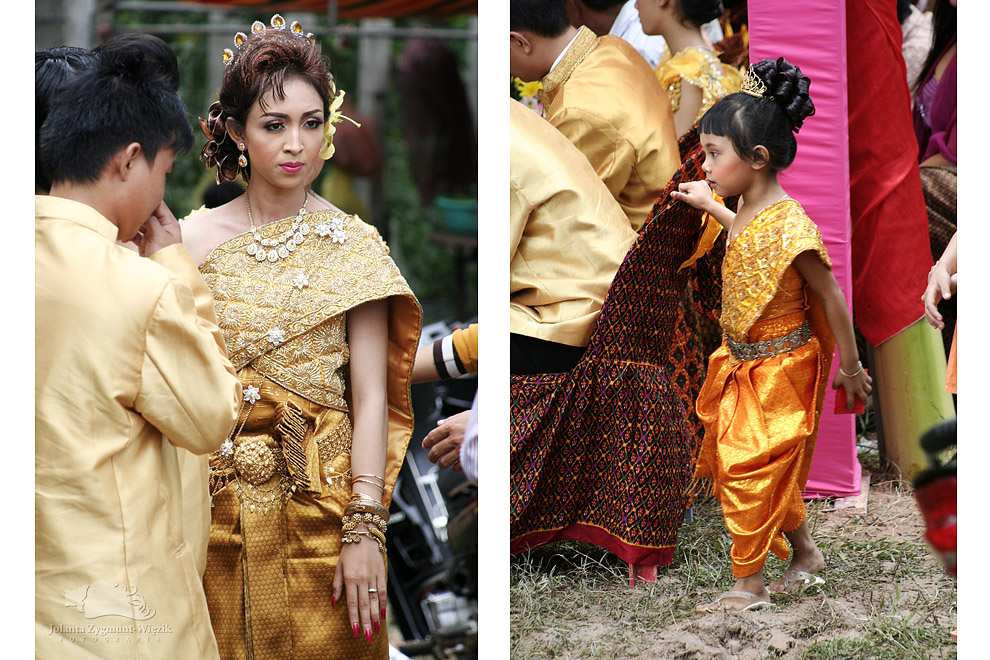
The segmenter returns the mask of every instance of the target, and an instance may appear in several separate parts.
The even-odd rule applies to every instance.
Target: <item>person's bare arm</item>
[[[796,268],[822,302],[827,320],[837,343],[840,359],[840,370],[836,375],[832,385],[833,389],[844,388],[846,393],[847,409],[852,409],[854,402],[854,396],[858,396],[865,402],[871,390],[872,379],[862,366],[858,354],[853,327],[844,296],[832,272],[820,259],[817,254],[811,251],[804,251],[795,258],[794,263]]]
[[[704,211],[713,217],[728,232],[737,214],[714,199],[711,189],[704,180],[680,183],[677,191],[670,192],[673,198],[686,203],[694,208]]]

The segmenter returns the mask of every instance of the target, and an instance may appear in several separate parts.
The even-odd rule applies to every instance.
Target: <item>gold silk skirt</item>
[[[225,660],[325,660],[329,658],[388,658],[385,624],[370,644],[365,641],[363,626],[354,638],[344,593],[331,610],[332,583],[341,547],[341,518],[349,498],[351,431],[347,413],[315,404],[246,367],[240,371],[242,385],[259,387],[259,400],[242,414],[232,444],[211,455],[212,521],[204,583],[209,610],[221,657]],[[308,487],[289,488],[303,481]]]
[[[820,382],[827,378],[819,337],[813,336],[806,344],[786,354],[755,360],[735,361],[725,342],[710,357],[707,376],[697,402],[697,412],[705,427],[705,438],[698,460],[696,478],[712,480],[714,495],[720,500],[724,518],[733,541],[731,555],[733,574],[738,579],[761,571],[769,551],[786,560],[790,551],[782,532],[794,531],[807,516],[801,493],[807,481],[817,433],[817,418],[822,407]],[[806,318],[804,310],[775,317],[772,303],[762,318],[752,325],[746,341],[753,342],[780,337],[798,328]]]

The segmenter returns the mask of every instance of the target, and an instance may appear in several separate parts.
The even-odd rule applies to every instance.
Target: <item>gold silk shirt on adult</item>
[[[183,245],[168,246],[147,259],[116,245],[117,228],[93,209],[75,201],[39,195],[36,199],[35,252],[36,329],[35,416],[35,515],[36,653],[38,658],[218,658],[204,593],[190,547],[184,540],[178,447],[198,455],[215,450],[233,426],[242,394],[213,313],[210,294]]]
[[[538,93],[548,121],[569,139],[588,160],[626,215],[631,226],[637,230],[641,228],[664,186],[679,166],[679,155],[675,125],[668,98],[652,69],[635,49],[623,40],[610,36],[597,37],[587,27],[582,27],[577,37],[558,65],[542,79],[542,90]]]
[[[622,211],[581,153],[556,129],[522,104],[510,101],[510,332],[573,346],[587,346],[609,286],[636,235]]]

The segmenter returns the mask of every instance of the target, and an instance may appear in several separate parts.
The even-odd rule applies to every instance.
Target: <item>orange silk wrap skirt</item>
[[[806,344],[786,354],[755,360],[735,361],[725,342],[711,355],[706,379],[697,402],[697,412],[705,427],[705,438],[698,460],[696,478],[712,480],[716,497],[720,500],[725,521],[733,541],[731,556],[734,577],[739,578],[759,572],[763,567],[769,550],[785,560],[790,551],[782,532],[794,531],[805,520],[806,512],[801,494],[808,477],[817,431],[817,418],[821,411],[823,389],[819,385],[827,378],[819,337],[813,336]],[[748,333],[748,342],[754,342],[783,336],[798,328],[805,319],[805,311],[756,321]]]

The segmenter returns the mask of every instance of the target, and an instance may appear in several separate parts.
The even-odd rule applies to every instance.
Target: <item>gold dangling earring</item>
[[[246,144],[242,141],[237,145],[240,152],[241,152],[238,158],[238,164],[242,169],[248,167],[248,160],[245,153],[246,149]]]

